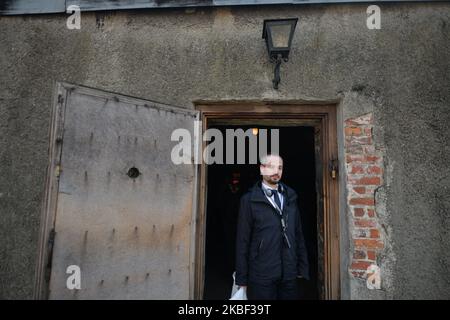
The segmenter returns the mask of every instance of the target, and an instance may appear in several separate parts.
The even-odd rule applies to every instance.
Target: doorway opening
[[[260,179],[259,164],[248,164],[248,140],[246,164],[213,164],[208,166],[207,189],[205,261],[204,299],[226,300],[230,298],[233,282],[232,275],[235,269],[235,239],[240,197]],[[281,127],[241,125],[214,125],[210,127],[220,130],[225,137],[225,129],[241,129],[245,130],[255,128],[255,136],[260,129],[267,129],[267,133],[272,129],[279,129],[279,151],[284,161],[282,182],[294,189],[298,195],[298,203],[301,215],[302,226],[310,267],[310,281],[298,280],[299,299],[319,299],[318,272],[318,260],[323,261],[323,250],[318,248],[317,230],[318,228],[317,209],[316,176],[315,131],[313,126],[295,126]]]
[[[244,130],[250,128],[279,128],[279,151],[285,162],[285,166],[282,181],[296,190],[299,196],[299,205],[310,262],[310,281],[299,280],[299,299],[340,299],[340,261],[339,176],[339,169],[337,135],[337,105],[328,103],[320,104],[308,104],[269,102],[220,102],[197,102],[196,107],[201,113],[201,127],[203,132],[210,128],[215,128],[221,130],[237,128]],[[236,227],[240,196],[260,178],[258,165],[207,165],[203,163],[199,166],[198,211],[195,231],[195,266],[193,270],[193,294],[196,299],[229,299],[231,293]],[[205,150],[207,143],[203,141],[200,150]],[[267,151],[271,152],[269,143]]]

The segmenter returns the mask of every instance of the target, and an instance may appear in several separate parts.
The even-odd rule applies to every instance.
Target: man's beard
[[[267,176],[268,183],[269,182],[273,184],[277,184],[280,180],[280,176],[276,175],[274,176]]]

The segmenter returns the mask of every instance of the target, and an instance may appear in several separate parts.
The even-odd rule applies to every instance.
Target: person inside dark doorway
[[[302,278],[309,279],[309,267],[306,248],[303,236],[296,192],[291,188],[280,182],[283,171],[283,159],[277,155],[267,155],[261,158],[260,172],[263,179],[258,182],[241,198],[238,219],[236,242],[236,285],[247,288],[247,297],[251,300],[292,300],[298,298],[296,278]]]

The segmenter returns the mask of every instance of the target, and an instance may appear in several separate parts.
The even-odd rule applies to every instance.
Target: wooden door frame
[[[270,119],[301,120],[305,123],[310,122],[312,127],[317,122],[320,127],[320,136],[322,143],[322,180],[324,235],[324,299],[340,299],[340,249],[339,238],[340,232],[339,227],[340,223],[339,216],[339,178],[331,179],[330,161],[338,159],[337,122],[337,104],[333,102],[320,104],[297,102],[273,102],[267,101],[261,102],[225,102],[197,101],[194,106],[201,112],[202,128],[202,133],[208,128],[210,123],[219,119],[248,120]],[[199,189],[197,220],[195,269],[194,282],[194,299],[202,299],[204,287],[206,216],[207,178],[207,165],[201,161],[199,173]],[[201,141],[201,155],[207,142]]]

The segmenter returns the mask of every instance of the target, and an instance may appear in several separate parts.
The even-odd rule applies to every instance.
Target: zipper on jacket
[[[258,257],[259,255],[261,252],[261,251],[263,244],[264,239],[263,238],[260,242],[259,246],[258,247],[258,253],[257,251],[258,255],[257,253]]]

